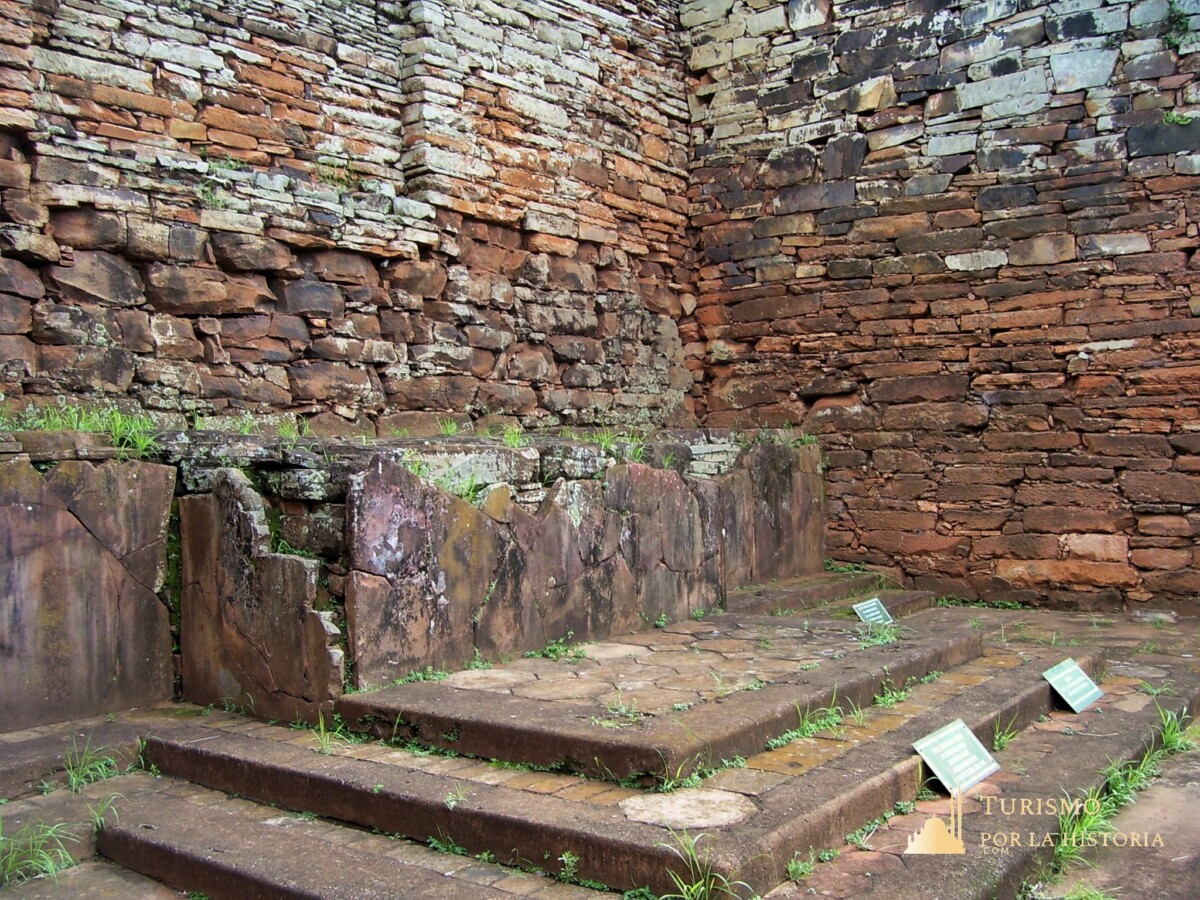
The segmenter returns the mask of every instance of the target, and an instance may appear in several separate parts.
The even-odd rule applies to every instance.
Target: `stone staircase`
[[[177,889],[221,897],[598,897],[598,889],[674,893],[690,862],[744,886],[743,896],[1013,897],[1049,855],[1049,846],[1020,846],[1001,854],[984,850],[996,833],[1053,833],[1056,819],[1032,812],[1000,816],[997,799],[1038,801],[1097,786],[1111,761],[1134,758],[1152,745],[1162,709],[1192,712],[1200,695],[1195,628],[1157,627],[1116,617],[1036,611],[937,607],[928,593],[878,590],[874,575],[824,575],[746,589],[729,597],[728,611],[579,647],[559,643],[535,656],[341,698],[336,719],[315,729],[264,723],[231,713],[180,707],[128,720],[143,737],[144,790],[129,793],[97,838],[101,855]],[[962,823],[967,853],[955,856],[903,856],[908,837],[947,804],[930,796],[913,741],[960,717],[994,753],[1002,769],[968,794]],[[1103,699],[1078,716],[1063,710],[1040,673],[1070,655],[1097,678],[1107,670]],[[851,602],[878,595],[897,619],[895,633],[867,628],[848,615]],[[799,883],[789,881],[789,863],[826,859]],[[12,735],[1,747],[13,759],[23,741]],[[21,775],[29,783],[28,752]]]

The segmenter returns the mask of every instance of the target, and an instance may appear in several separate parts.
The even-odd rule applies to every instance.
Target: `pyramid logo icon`
[[[933,817],[926,821],[919,831],[909,836],[904,854],[947,855],[965,854],[965,848],[962,837],[962,791],[957,789],[951,793],[951,808],[948,824],[939,817]]]

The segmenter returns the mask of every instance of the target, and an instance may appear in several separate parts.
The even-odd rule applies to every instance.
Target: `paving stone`
[[[621,803],[620,807],[627,817],[633,820],[666,826],[677,829],[697,829],[729,826],[744,820],[757,809],[753,802],[743,796],[725,791],[696,789],[685,789],[666,795],[654,795],[632,798]]]

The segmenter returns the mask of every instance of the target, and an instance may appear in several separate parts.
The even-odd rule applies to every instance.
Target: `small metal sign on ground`
[[[1081,668],[1074,659],[1067,659],[1043,672],[1043,676],[1075,713],[1079,713],[1103,696],[1103,692]]]
[[[891,615],[879,598],[876,597],[853,605],[853,609],[861,621],[872,624],[889,624],[894,621]]]
[[[938,779],[952,794],[964,792],[1001,768],[997,762],[960,718],[917,741],[912,745]]]

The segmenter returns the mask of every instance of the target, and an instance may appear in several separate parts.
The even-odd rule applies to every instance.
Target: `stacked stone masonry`
[[[674,319],[691,296],[680,263],[686,251],[686,117],[681,58],[668,12],[638,12],[631,4],[446,2],[150,3],[6,0],[0,6],[0,248],[0,349],[5,361],[0,387],[7,395],[127,395],[146,408],[196,417],[245,410],[298,412],[325,432],[391,431],[428,423],[427,411],[520,416],[529,423],[661,421],[681,410],[688,378]]]
[[[831,507],[830,554],[886,566],[940,591],[1098,606],[1130,599],[1193,600],[1200,587],[1196,535],[1200,528],[1200,236],[1200,5],[1194,0],[903,3],[886,0],[694,0],[680,5],[688,45],[693,156],[688,199],[698,242],[696,313],[680,322],[688,366],[702,383],[696,406],[709,425],[792,421],[821,434],[828,453]]]
[[[902,577],[939,590],[1089,605],[1194,598],[1200,587],[1194,536],[1200,528],[1200,351],[1200,236],[1200,1],[688,0],[677,5],[628,0],[414,0],[404,3],[0,0],[0,392],[22,404],[66,394],[117,397],[177,421],[227,422],[243,412],[303,414],[316,432],[423,433],[444,418],[518,417],[526,426],[580,424],[800,425],[823,436],[831,491],[830,552],[839,558],[891,566]]]

